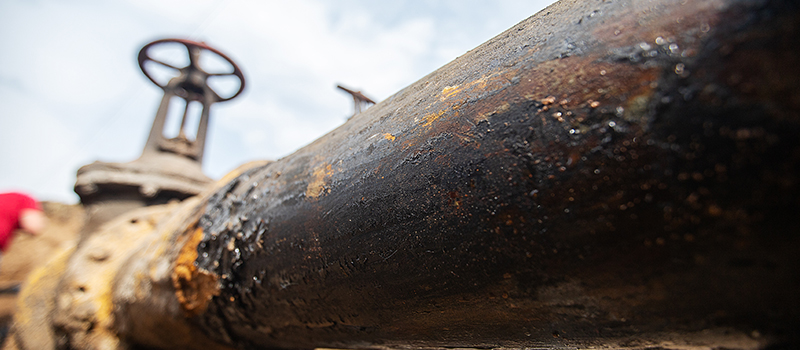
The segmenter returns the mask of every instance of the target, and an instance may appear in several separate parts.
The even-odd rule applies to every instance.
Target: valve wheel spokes
[[[170,69],[176,70],[182,73],[188,71],[199,71],[203,76],[203,84],[211,93],[216,102],[221,102],[230,100],[236,97],[244,90],[245,84],[245,79],[242,72],[232,59],[221,52],[205,44],[205,43],[182,39],[160,39],[152,42],[144,46],[140,51],[138,55],[138,61],[140,68],[147,78],[162,89],[166,89],[167,87],[158,82],[145,67],[145,62],[150,61]],[[148,52],[151,47],[167,43],[177,43],[182,45],[186,48],[189,59],[189,64],[183,67],[177,67],[173,65],[151,57]],[[209,73],[201,67],[198,61],[200,51],[207,50],[221,57],[230,64],[233,69],[233,72],[215,73]],[[224,77],[227,76],[233,76],[237,77],[240,83],[237,91],[232,96],[222,98],[214,89],[209,86],[207,81],[209,77]]]

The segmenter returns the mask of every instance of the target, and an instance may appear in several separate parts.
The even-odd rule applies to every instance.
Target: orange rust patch
[[[327,181],[333,173],[331,164],[323,164],[315,169],[312,175],[312,180],[308,183],[307,189],[305,193],[306,197],[310,198],[315,199],[325,192]]]
[[[386,140],[393,141],[397,138],[395,136],[389,133],[384,133],[383,135]]]
[[[205,311],[211,298],[219,294],[219,288],[217,284],[217,276],[203,269],[197,267],[193,264],[197,257],[197,247],[203,236],[203,232],[202,228],[196,228],[194,232],[184,244],[176,260],[176,265],[172,275],[172,279],[173,285],[176,291],[176,296],[185,313],[190,317],[198,315]]]
[[[504,72],[502,74],[497,73],[487,76],[483,76],[480,78],[464,84],[460,84],[451,86],[447,86],[442,90],[440,100],[443,101],[454,98],[459,97],[462,93],[466,93],[470,90],[475,89],[482,92],[499,90],[508,85],[509,80],[518,73],[518,70],[514,70],[510,71]]]
[[[459,86],[461,85],[455,85],[453,86],[446,86],[442,91],[442,100],[444,100],[452,96],[460,91]]]
[[[509,110],[511,106],[508,102],[505,102],[500,105],[490,112],[486,113],[478,113],[473,120],[473,122],[479,122],[488,120],[488,116],[489,117],[496,114],[503,113]]]
[[[498,91],[510,86],[512,78],[518,74],[519,70],[514,70],[486,75],[466,83],[443,87],[439,99],[442,103],[435,103],[425,108],[425,110],[430,109],[438,110],[438,112],[430,113],[421,118],[416,120],[423,127],[429,127],[446,113],[459,110],[467,100],[470,97],[476,93],[483,94],[488,91],[493,92]],[[455,112],[453,116],[458,117],[461,113]],[[479,117],[487,117],[484,112],[484,115]],[[499,110],[494,113],[503,112]]]
[[[444,114],[445,110],[442,110],[437,113],[435,113],[427,114],[422,120],[422,126],[425,127],[429,127],[432,123],[438,119]]]

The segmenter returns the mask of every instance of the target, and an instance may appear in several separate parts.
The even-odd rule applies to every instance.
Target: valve
[[[202,42],[198,42],[182,39],[160,39],[143,46],[138,55],[138,63],[145,76],[158,86],[166,91],[173,89],[177,96],[193,101],[208,101],[212,103],[228,101],[236,97],[245,89],[245,79],[242,72],[233,60],[218,50]],[[178,67],[154,58],[149,53],[151,48],[171,43],[182,44],[188,52],[189,64],[183,67]],[[227,97],[223,97],[208,85],[208,79],[216,77],[225,77],[232,76],[237,77],[240,83],[237,92]],[[200,57],[204,52],[216,55],[228,62],[233,67],[233,72],[215,73],[209,73],[200,66]],[[166,84],[159,83],[148,70],[144,64],[149,61],[177,71],[179,75],[172,79]]]
[[[208,125],[210,108],[212,104],[231,100],[241,94],[245,87],[245,80],[242,72],[233,60],[218,50],[204,43],[183,39],[160,39],[143,46],[138,55],[138,63],[145,76],[164,91],[164,95],[149,136],[143,152],[143,156],[157,152],[173,153],[184,156],[198,162],[202,162],[206,134]],[[178,97],[186,101],[178,135],[169,139],[164,136],[164,127],[171,101],[173,97]],[[178,44],[185,48],[188,59],[188,64],[182,67],[165,62],[152,56],[150,50],[156,47],[169,45]],[[186,129],[190,103],[195,101],[202,104],[201,118],[193,141],[187,137]],[[213,73],[201,66],[201,55],[215,55],[227,62],[233,70]],[[214,78],[235,77],[238,81],[238,88],[231,94],[225,94],[212,88],[208,83]],[[148,61],[175,71],[179,73],[164,84],[159,82],[148,68]]]
[[[204,43],[181,39],[162,39],[147,44],[138,52],[138,63],[145,76],[162,89],[164,93],[141,157],[133,161],[125,163],[110,163],[98,161],[81,167],[78,171],[75,190],[90,214],[83,232],[91,232],[106,222],[126,212],[136,208],[168,203],[173,200],[182,200],[200,193],[214,182],[202,172],[202,161],[210,115],[210,108],[214,103],[228,101],[240,95],[245,86],[244,75],[237,65],[226,55]],[[186,103],[177,137],[168,138],[163,134],[171,103],[181,99]],[[151,49],[177,45],[180,49],[177,53],[189,55],[185,65],[170,64],[151,54]],[[196,133],[191,138],[187,132],[190,104],[202,105]],[[234,90],[235,85],[225,93],[214,88],[213,79],[236,79],[239,87]],[[169,69],[175,73],[165,84],[158,81],[155,68]],[[210,58],[223,63],[225,67],[221,69],[215,65],[208,65],[202,58]]]

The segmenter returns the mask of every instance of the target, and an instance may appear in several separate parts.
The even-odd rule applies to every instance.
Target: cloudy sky
[[[172,37],[204,41],[238,62],[247,79],[247,90],[237,99],[214,106],[203,168],[208,176],[217,179],[233,168],[252,159],[280,159],[343,123],[352,112],[352,99],[335,88],[337,82],[360,90],[378,102],[547,6],[552,0],[503,0],[485,1],[463,0],[416,1],[306,0],[280,1],[250,0],[130,0],[116,1],[90,0],[0,0],[0,191],[23,190],[42,199],[72,203],[79,201],[72,189],[78,167],[93,161],[128,162],[139,156],[163,92],[145,78],[136,64],[136,54],[143,45],[157,39]]]

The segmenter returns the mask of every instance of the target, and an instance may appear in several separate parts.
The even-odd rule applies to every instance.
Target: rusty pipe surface
[[[219,292],[193,321],[222,342],[245,347],[392,346],[398,345],[479,347],[587,344],[599,339],[661,331],[698,331],[722,326],[777,335],[796,331],[800,307],[798,271],[798,116],[800,97],[797,50],[798,6],[790,1],[617,1],[559,2],[426,77],[291,156],[240,176],[210,198],[196,227],[203,232],[197,248],[197,266],[219,278]]]
[[[113,277],[113,328],[124,342],[152,347],[190,347],[190,334],[203,334],[223,348],[401,348],[642,347],[685,348],[693,346],[752,348],[795,343],[800,317],[800,214],[800,99],[797,3],[792,1],[731,0],[661,1],[560,1],[369,109],[296,153],[275,162],[247,169],[212,193],[183,209],[155,229],[150,242],[137,248]]]

